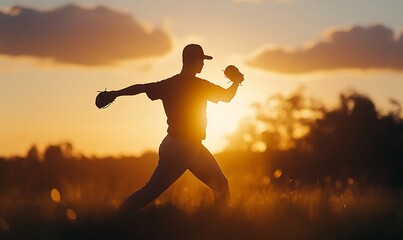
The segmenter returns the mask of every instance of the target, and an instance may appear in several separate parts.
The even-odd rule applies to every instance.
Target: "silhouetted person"
[[[230,197],[228,182],[214,157],[202,144],[206,136],[206,127],[207,123],[206,112],[207,101],[216,102],[230,102],[235,95],[240,82],[234,82],[226,89],[194,76],[202,71],[205,59],[212,60],[211,56],[205,55],[201,46],[194,44],[189,44],[183,50],[182,56],[183,66],[180,73],[167,79],[158,82],[143,84],[138,84],[116,91],[109,92],[114,98],[126,95],[134,95],[145,92],[151,100],[162,100],[167,119],[168,126],[167,135],[159,146],[159,163],[147,184],[124,201],[120,209],[123,212],[133,212],[140,209],[155,199],[177,180],[186,170],[190,170],[195,176],[212,189],[215,203],[221,206],[225,206],[229,203]]]

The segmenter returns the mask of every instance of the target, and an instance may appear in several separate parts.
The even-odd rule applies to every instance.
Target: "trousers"
[[[230,195],[228,181],[214,157],[202,143],[187,140],[167,135],[163,140],[159,148],[159,159],[158,164],[151,177],[144,187],[130,195],[123,203],[119,209],[130,212],[139,210],[154,200],[173,184],[187,169],[196,177],[210,188],[213,193],[215,204],[221,206],[228,206],[230,199]]]

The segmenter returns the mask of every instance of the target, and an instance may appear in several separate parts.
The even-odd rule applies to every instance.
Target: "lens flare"
[[[60,193],[56,188],[52,188],[50,194],[50,196],[53,201],[58,203],[58,201],[59,203],[61,199],[61,195]]]
[[[66,211],[66,215],[67,219],[72,220],[70,221],[75,221],[77,219],[77,215],[75,211],[73,209],[69,208],[67,208]]]
[[[277,179],[281,177],[283,173],[284,172],[280,169],[279,169],[275,170],[275,172],[273,173],[273,177]]]

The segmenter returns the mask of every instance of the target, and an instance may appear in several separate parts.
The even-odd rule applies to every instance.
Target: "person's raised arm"
[[[233,99],[237,92],[238,88],[238,87],[240,84],[240,82],[232,82],[232,85],[228,88],[223,91],[220,98],[221,98],[220,101],[225,102],[229,102]]]
[[[228,88],[223,91],[220,101],[226,102],[230,102],[236,94],[238,87],[244,79],[244,75],[240,72],[238,68],[233,65],[228,65],[224,71],[225,76],[231,80],[232,81],[232,85]]]

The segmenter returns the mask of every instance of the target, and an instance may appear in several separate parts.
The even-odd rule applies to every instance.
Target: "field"
[[[62,178],[61,183],[40,191],[25,192],[18,188],[8,188],[0,197],[0,239],[7,239],[403,239],[403,191],[378,187],[361,186],[350,179],[342,184],[330,184],[323,186],[301,185],[297,187],[278,173],[268,175],[252,168],[248,171],[236,172],[233,164],[227,166],[223,160],[223,167],[229,179],[232,197],[232,205],[228,210],[215,209],[212,203],[212,195],[209,189],[197,181],[191,174],[187,173],[158,199],[129,220],[116,218],[113,213],[125,197],[144,183],[153,167],[145,168],[144,176],[136,183],[124,175],[119,179],[94,170],[99,173],[98,179],[91,175],[78,181],[68,177]]]

